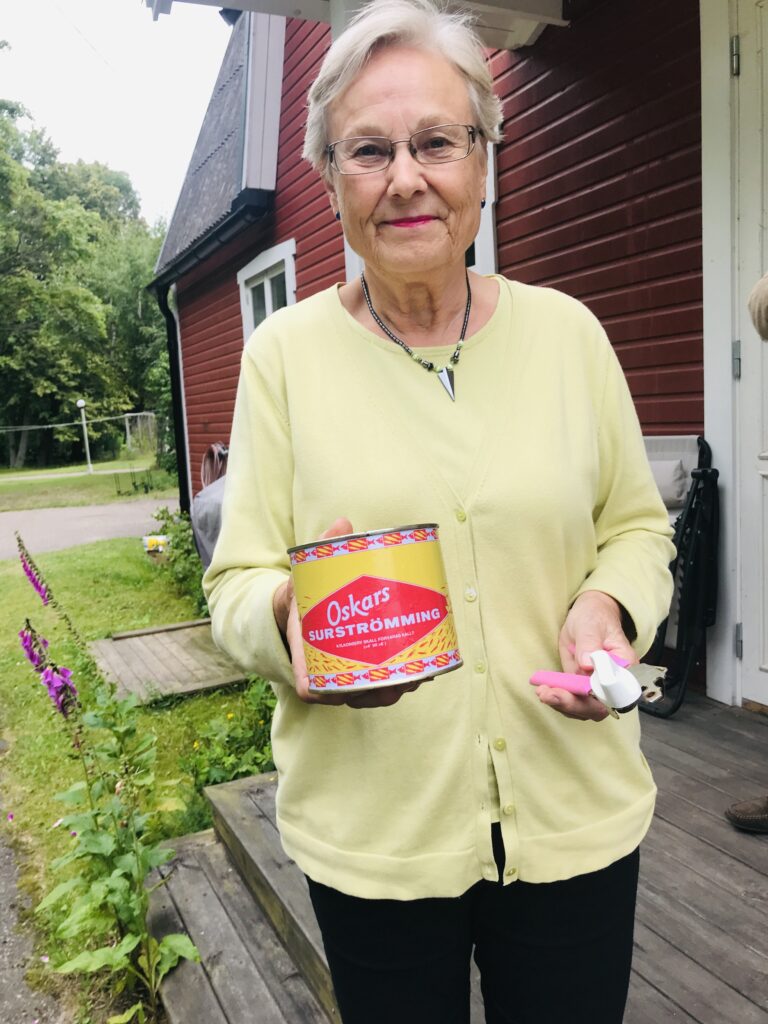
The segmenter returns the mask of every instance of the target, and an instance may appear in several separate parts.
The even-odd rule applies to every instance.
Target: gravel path
[[[138,500],[100,505],[0,512],[0,560],[16,557],[15,530],[20,532],[31,555],[63,549],[95,541],[123,537],[140,536],[158,531],[159,527],[151,515],[160,505],[170,508],[178,507],[178,499],[143,498]]]
[[[18,913],[24,901],[17,888],[18,874],[12,849],[0,842],[0,906],[4,907],[0,918],[0,1021],[4,1024],[66,1024],[65,1018],[53,999],[43,993],[29,989],[24,980],[25,971],[33,950],[32,937],[18,925]]]

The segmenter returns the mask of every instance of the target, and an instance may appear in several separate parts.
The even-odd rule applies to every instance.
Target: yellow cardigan
[[[278,818],[284,848],[310,878],[360,897],[405,899],[458,895],[481,878],[495,878],[489,823],[500,818],[505,851],[504,882],[558,880],[603,867],[636,848],[651,821],[656,790],[639,746],[638,712],[597,723],[570,720],[540,703],[528,678],[535,669],[558,668],[557,637],[571,603],[583,589],[604,590],[626,607],[637,628],[636,650],[643,655],[670,602],[672,548],[667,515],[649,470],[636,414],[621,369],[602,328],[584,305],[560,293],[499,279],[500,299],[490,322],[465,342],[457,372],[455,404],[435,379],[391,342],[375,337],[345,312],[335,287],[273,314],[251,337],[244,351],[230,449],[221,534],[205,582],[216,641],[246,668],[272,680],[279,699],[273,726],[273,751],[279,775]],[[360,532],[419,522],[438,522],[464,667],[422,685],[391,708],[360,710],[304,704],[296,698],[289,662],[272,614],[272,594],[288,573],[287,547],[315,539],[341,514]],[[453,349],[429,349],[429,357],[445,363]]]

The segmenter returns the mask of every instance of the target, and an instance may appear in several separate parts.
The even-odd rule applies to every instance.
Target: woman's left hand
[[[598,591],[586,591],[580,595],[571,607],[559,636],[559,650],[563,671],[567,673],[590,674],[594,669],[588,653],[598,650],[606,650],[634,664],[638,659],[622,628],[621,621],[621,608],[617,601],[608,595]],[[535,689],[541,701],[567,717],[584,720],[600,721],[610,714],[604,704],[595,697],[573,694],[561,689],[542,685]]]

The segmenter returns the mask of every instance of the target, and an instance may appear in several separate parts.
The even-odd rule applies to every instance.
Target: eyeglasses
[[[420,164],[432,166],[464,159],[473,151],[479,130],[473,126],[460,124],[444,124],[423,129],[414,133],[408,139],[396,140],[373,136],[357,137],[341,140],[327,145],[326,151],[331,166],[341,174],[350,175],[376,172],[386,169],[394,159],[396,144],[407,143],[411,156]]]

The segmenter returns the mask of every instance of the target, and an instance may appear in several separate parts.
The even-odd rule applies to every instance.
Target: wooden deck
[[[675,718],[666,721],[643,716],[643,746],[659,786],[656,818],[642,849],[633,974],[624,1024],[768,1024],[768,838],[736,832],[721,815],[732,801],[754,797],[768,792],[768,716],[731,708],[691,695]],[[208,793],[220,839],[205,837],[208,868],[201,868],[199,854],[184,853],[186,868],[163,895],[175,929],[186,925],[194,941],[203,923],[203,965],[185,964],[166,981],[164,996],[172,1022],[184,1020],[185,1024],[258,1024],[278,1019],[290,1024],[318,1024],[323,1012],[337,1021],[324,955],[301,873],[282,851],[274,822],[274,776],[262,776],[211,788]],[[304,992],[282,1018],[256,1012],[257,995],[229,993],[235,975],[229,974],[221,996],[216,965],[232,959],[244,985],[263,991],[242,967],[243,943],[254,959],[276,959],[280,965],[273,977],[284,977],[290,989],[299,970],[313,995]],[[216,881],[209,866],[216,860],[227,873],[238,867],[235,909],[225,910],[240,938],[231,946],[223,918],[211,946],[205,904],[236,883]],[[256,913],[262,929],[268,919],[275,931],[261,954],[243,930],[242,918],[249,920]],[[484,1015],[474,979],[472,1023],[481,1024]],[[213,999],[224,1016],[208,1016],[201,1008]],[[205,874],[205,896],[186,890]],[[261,910],[250,904],[244,914],[245,893],[255,894]],[[199,1004],[201,1016],[190,1010]]]
[[[133,692],[141,705],[166,697],[202,691],[242,681],[245,673],[228,657],[214,646],[209,619],[205,619],[116,634],[110,638],[93,642],[88,646],[104,676],[116,684],[119,696],[124,697]]]

